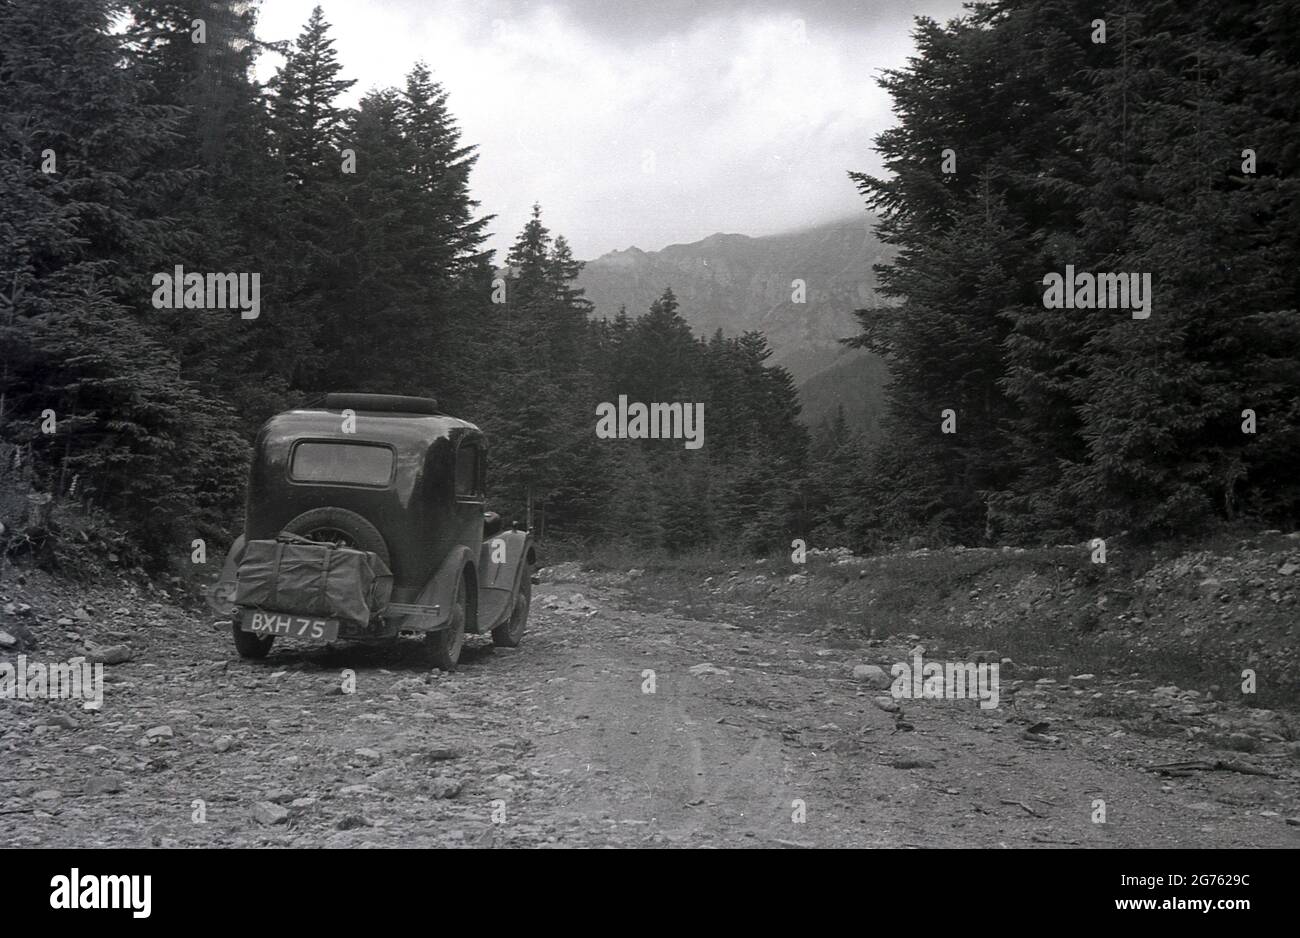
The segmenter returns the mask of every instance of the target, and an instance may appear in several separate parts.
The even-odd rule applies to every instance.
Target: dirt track
[[[1167,779],[1141,766],[1194,758],[1179,739],[1125,733],[1118,721],[1080,715],[1078,700],[1119,691],[1108,687],[1029,687],[1007,693],[998,710],[981,711],[970,701],[902,701],[907,732],[872,702],[881,693],[852,680],[852,666],[906,660],[906,646],[870,644],[827,629],[811,634],[785,630],[776,618],[760,626],[694,621],[633,609],[617,578],[583,576],[536,586],[530,632],[520,650],[495,650],[477,639],[454,676],[426,671],[414,647],[317,649],[283,643],[261,664],[236,659],[229,637],[169,605],[98,592],[82,637],[130,643],[134,660],[109,667],[103,711],[85,712],[78,701],[0,701],[0,843],[13,846],[643,846],[1295,846],[1300,843],[1300,776],[1292,759],[1239,757],[1270,775],[1205,770]],[[90,604],[85,595],[0,583],[5,599],[65,607]],[[80,650],[51,626],[29,658],[62,661]],[[1046,720],[1060,747],[1024,741],[1025,726]],[[355,671],[355,694],[340,693],[344,668]],[[1093,823],[1098,798],[1106,804],[1106,823]],[[654,693],[645,693],[648,669],[654,672]]]

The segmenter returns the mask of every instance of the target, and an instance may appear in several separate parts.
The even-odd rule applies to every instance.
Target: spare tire
[[[391,557],[385,541],[379,530],[362,516],[349,510],[336,507],[324,507],[310,510],[295,517],[284,527],[283,531],[313,540],[341,542],[355,549],[372,552],[379,556],[391,570]]]

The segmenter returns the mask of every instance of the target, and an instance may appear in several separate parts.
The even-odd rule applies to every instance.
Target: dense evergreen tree
[[[694,336],[669,283],[650,307],[596,322],[576,281],[582,265],[535,208],[498,270],[483,245],[487,223],[469,187],[477,150],[462,140],[447,94],[428,65],[416,63],[400,89],[374,89],[355,102],[320,7],[292,44],[259,39],[254,6],[240,0],[55,0],[0,8],[0,437],[32,446],[36,483],[63,498],[72,487],[116,514],[161,558],[197,533],[216,538],[236,528],[248,441],[267,415],[326,390],[350,389],[433,395],[489,431],[493,506],[521,522],[530,510],[549,536],[677,551],[719,546],[784,551],[796,535],[816,544],[1060,539],[1127,529],[1160,536],[1243,515],[1294,523],[1300,501],[1300,357],[1297,126],[1300,121],[1300,30],[1285,0],[1135,0],[1102,15],[1086,0],[990,0],[946,24],[918,20],[916,57],[884,77],[900,122],[877,139],[887,174],[852,176],[899,254],[879,275],[888,305],[860,312],[856,345],[886,356],[891,372],[885,444],[872,450],[838,417],[807,433],[794,384],[760,334]],[[246,322],[233,310],[154,310],[150,276],[173,269],[260,274],[262,315]],[[1079,271],[1150,272],[1155,288],[1149,320],[1117,308],[1045,309],[1042,278],[1069,265]],[[595,432],[598,405],[631,402],[704,406],[703,447],[687,449],[682,439],[600,439]],[[270,51],[285,59],[265,89],[252,76],[256,56]]]
[[[923,21],[916,32],[920,55],[882,82],[895,98],[901,125],[878,138],[891,178],[853,175],[871,205],[886,214],[881,233],[903,249],[880,279],[900,307],[860,313],[865,331],[852,342],[891,356],[890,445],[877,454],[866,506],[876,528],[897,535],[926,529],[935,540],[1056,539],[1125,529],[1154,536],[1195,529],[1252,508],[1279,519],[1296,513],[1296,491],[1277,470],[1296,455],[1296,239],[1285,227],[1295,219],[1294,149],[1276,144],[1297,134],[1296,105],[1276,91],[1297,86],[1295,27],[1282,24],[1282,4],[1133,2],[1106,15],[1103,42],[1092,6],[1067,0],[1003,0],[974,4],[966,16],[943,26]],[[1044,309],[1042,277],[1070,265],[1078,272],[1150,273],[1155,289],[1150,319],[1133,319],[1126,308]],[[958,430],[946,443],[933,432],[943,400],[956,401]],[[1241,430],[1246,409],[1271,416],[1253,436]],[[1242,172],[1247,147],[1265,153],[1252,172]],[[944,148],[956,160],[956,172],[944,172]]]
[[[276,149],[287,177],[300,185],[324,175],[333,176],[339,157],[339,138],[346,117],[337,99],[356,82],[340,77],[344,67],[338,61],[321,6],[316,6],[313,10],[305,27],[271,82],[275,94],[272,100],[272,114]]]
[[[0,303],[3,368],[0,372],[0,434],[32,445],[41,468],[35,483],[58,497],[70,493],[74,479],[80,493],[112,511],[157,555],[180,549],[197,530],[209,535],[228,519],[230,480],[237,476],[247,448],[234,431],[233,414],[179,375],[179,362],[154,336],[165,330],[147,304],[151,290],[139,271],[142,259],[164,255],[179,223],[164,217],[143,218],[137,205],[156,202],[170,181],[152,162],[179,127],[176,113],[146,102],[143,88],[124,67],[124,40],[108,28],[117,5],[95,0],[54,0],[43,7],[7,5],[0,14],[0,70],[6,91],[0,109]]]

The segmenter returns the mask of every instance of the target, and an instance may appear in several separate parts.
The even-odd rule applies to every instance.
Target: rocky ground
[[[806,599],[821,573],[771,577],[748,570],[680,590],[650,574],[587,571],[565,564],[543,570],[525,643],[515,651],[474,642],[455,675],[429,671],[413,646],[320,648],[283,642],[264,663],[237,659],[229,635],[167,593],[137,581],[74,586],[29,569],[0,571],[0,661],[94,659],[106,661],[103,707],[86,710],[81,701],[0,700],[0,844],[11,846],[882,846],[1295,846],[1300,844],[1300,755],[1290,714],[1251,706],[1239,694],[1158,683],[1135,671],[1063,674],[1007,659],[998,709],[982,710],[972,701],[888,699],[888,668],[922,649],[927,659],[964,653],[948,633],[884,635],[818,612]],[[756,602],[779,582],[778,594],[804,595],[804,602]]]

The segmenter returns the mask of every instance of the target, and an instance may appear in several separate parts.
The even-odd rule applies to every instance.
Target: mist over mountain
[[[842,403],[852,426],[865,431],[873,427],[878,413],[885,368],[875,356],[845,349],[838,340],[858,333],[851,311],[877,302],[873,265],[888,260],[891,249],[879,242],[873,231],[874,219],[865,215],[760,238],[722,232],[692,243],[671,245],[653,253],[635,247],[612,252],[587,262],[577,282],[595,306],[594,316],[613,318],[623,305],[631,316],[641,313],[669,286],[676,293],[683,314],[698,335],[708,336],[718,329],[731,336],[752,330],[764,332],[774,352],[771,362],[786,367],[798,382],[808,423],[815,423]],[[803,281],[803,302],[796,302],[797,281]]]

